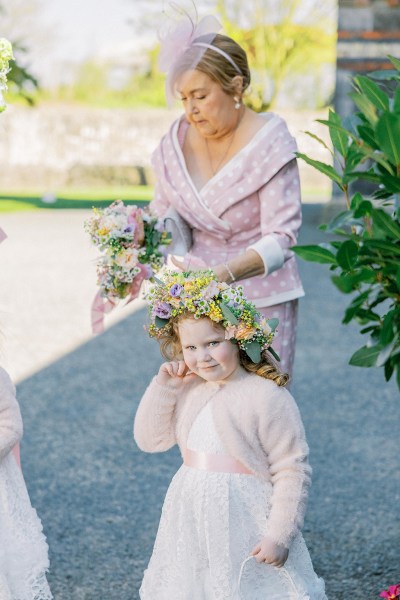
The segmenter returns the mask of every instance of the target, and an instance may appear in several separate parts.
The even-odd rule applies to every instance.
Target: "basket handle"
[[[280,570],[279,571],[285,575],[292,589],[295,593],[299,599],[301,598],[299,593],[293,580],[291,576],[285,567],[273,567]],[[242,562],[239,575],[238,582],[238,591],[240,600],[246,600],[242,597],[241,590],[241,581],[244,569],[246,563],[252,559],[255,559],[255,556],[249,556]]]

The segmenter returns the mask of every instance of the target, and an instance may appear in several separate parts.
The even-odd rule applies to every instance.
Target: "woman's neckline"
[[[213,183],[220,178],[221,174],[224,174],[228,167],[245,151],[249,151],[250,147],[257,142],[258,139],[273,122],[279,119],[279,116],[275,113],[271,112],[259,113],[259,114],[268,116],[264,124],[259,128],[248,142],[225,163],[220,170],[215,173],[202,187],[198,188],[195,185],[191,175],[189,172],[183,152],[183,147],[186,135],[190,125],[185,119],[185,115],[181,115],[178,122],[178,126],[176,132],[179,147],[181,152],[181,156],[186,170],[194,188],[200,196],[205,193],[203,192]],[[183,136],[181,134],[181,127],[184,127]]]

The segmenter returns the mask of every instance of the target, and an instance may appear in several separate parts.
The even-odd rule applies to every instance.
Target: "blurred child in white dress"
[[[45,575],[49,567],[48,548],[42,529],[40,520],[31,505],[23,476],[19,464],[17,446],[22,436],[23,428],[19,406],[15,394],[15,387],[5,370],[0,367],[0,600],[51,600],[52,596]]]

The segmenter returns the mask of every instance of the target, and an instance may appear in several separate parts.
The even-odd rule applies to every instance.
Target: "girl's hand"
[[[285,547],[274,542],[267,537],[264,537],[258,545],[252,550],[251,555],[255,557],[257,562],[260,563],[264,562],[271,565],[278,567],[282,567],[288,558],[289,550]]]
[[[173,386],[178,385],[182,382],[186,382],[192,379],[195,374],[191,372],[184,361],[180,360],[181,361],[176,361],[166,362],[161,365],[157,377],[157,382],[162,385],[171,385]]]

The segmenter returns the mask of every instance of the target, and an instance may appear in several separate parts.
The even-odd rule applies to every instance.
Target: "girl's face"
[[[225,331],[222,327],[216,326],[209,318],[201,318],[197,320],[191,318],[187,318],[179,322],[178,326],[179,336],[182,348],[184,360],[190,370],[207,381],[218,381],[223,380],[231,376],[240,366],[238,352],[238,348],[230,341],[225,339]]]
[[[204,73],[196,70],[190,70],[183,73],[178,80],[177,88],[184,108],[186,117],[190,124],[194,126],[203,137],[218,138],[231,132],[237,124],[238,111],[234,109],[234,101],[232,97],[225,93],[221,86]]]

